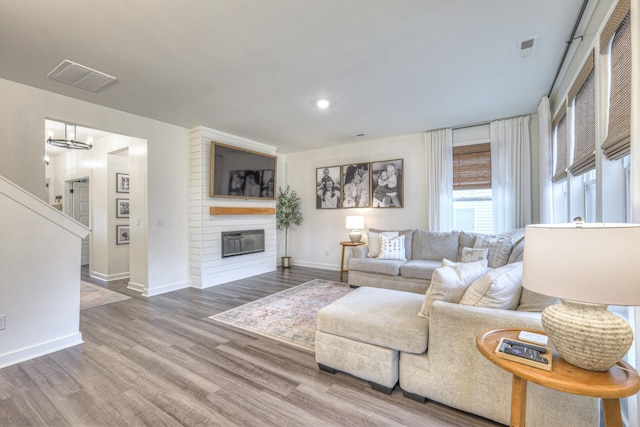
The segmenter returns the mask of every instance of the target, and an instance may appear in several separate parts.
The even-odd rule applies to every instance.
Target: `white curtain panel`
[[[425,133],[425,162],[426,166],[428,227],[432,231],[448,231],[452,229],[453,221],[452,204],[453,182],[453,149],[452,128],[430,131]]]
[[[492,193],[494,213],[494,233],[500,233],[524,226],[531,223],[532,218],[530,148],[530,116],[524,116],[490,122],[491,141]]]
[[[552,196],[552,172],[551,170],[552,166],[551,162],[552,156],[551,152],[552,142],[552,123],[549,99],[546,95],[541,100],[538,106],[539,123],[540,145],[539,151],[540,159],[539,163],[540,173],[540,194],[539,223],[550,223],[552,218],[552,208],[551,204]]]

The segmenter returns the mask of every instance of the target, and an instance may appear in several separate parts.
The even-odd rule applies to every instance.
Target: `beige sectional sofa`
[[[490,240],[493,250],[499,249],[494,241],[508,239],[514,240],[509,254],[498,254],[503,259],[512,263],[487,269],[490,260],[496,266],[497,254],[486,251],[487,258],[463,263],[421,259],[415,257],[444,250],[455,261],[462,260],[463,247],[472,248],[478,235],[463,232],[431,233],[412,230],[411,254],[405,262],[389,263],[380,269],[352,270],[362,272],[356,282],[360,287],[318,312],[316,340],[316,360],[321,370],[333,373],[341,371],[370,382],[373,388],[389,393],[398,385],[407,397],[421,401],[428,399],[505,424],[509,423],[512,376],[486,360],[475,347],[475,339],[478,334],[489,329],[506,328],[541,329],[540,311],[553,300],[522,289],[518,280],[521,276],[522,239],[518,230]],[[531,384],[528,391],[527,426],[597,426],[599,422],[599,403],[597,399],[566,394]],[[412,271],[402,267],[415,260],[436,262],[429,279],[406,276],[403,272]],[[434,247],[424,249],[418,245],[428,244],[429,236],[435,240]],[[371,278],[374,286],[366,286],[365,276]],[[451,248],[452,235],[457,239],[457,247]]]

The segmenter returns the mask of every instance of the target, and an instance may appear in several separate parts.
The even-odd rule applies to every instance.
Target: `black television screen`
[[[210,174],[210,197],[217,197],[251,199],[270,199],[275,200],[276,176],[276,156],[270,155],[223,144],[212,141],[211,145]]]

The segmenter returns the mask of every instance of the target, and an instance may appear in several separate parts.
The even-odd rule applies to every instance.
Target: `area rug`
[[[311,281],[252,302],[210,317],[214,320],[311,351],[315,351],[315,336],[317,311],[353,290],[346,284],[326,280],[316,279]]]
[[[98,306],[130,299],[131,297],[124,295],[84,281],[81,281],[81,286],[80,309],[82,310]]]

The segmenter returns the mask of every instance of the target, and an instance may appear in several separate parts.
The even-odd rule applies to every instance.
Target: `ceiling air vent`
[[[519,58],[525,58],[531,56],[535,52],[536,42],[537,37],[533,37],[528,39],[519,41]]]
[[[64,60],[60,65],[50,72],[47,76],[53,79],[76,87],[95,92],[113,81],[118,80],[114,77],[109,75],[92,69],[68,60]]]

